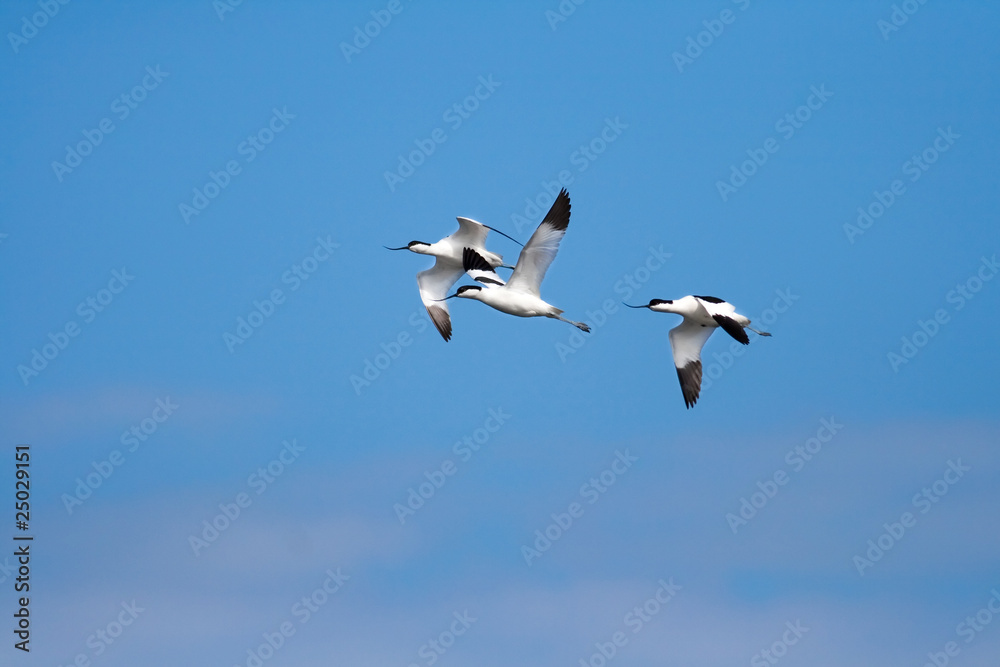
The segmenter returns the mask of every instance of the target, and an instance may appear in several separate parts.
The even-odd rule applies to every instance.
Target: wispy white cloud
[[[230,481],[134,499],[100,500],[79,515],[55,519],[47,564],[65,563],[50,574],[60,633],[43,652],[62,660],[122,601],[134,598],[151,610],[125,639],[149,652],[176,646],[183,638],[222,660],[236,660],[263,633],[289,615],[292,604],[320,584],[326,569],[340,567],[352,577],[340,596],[294,638],[283,655],[299,664],[323,664],[334,653],[369,664],[408,664],[427,639],[447,629],[450,613],[467,608],[480,619],[453,651],[451,660],[500,665],[524,658],[505,646],[536,646],[539,665],[583,659],[622,626],[625,613],[654,593],[659,578],[676,580],[683,590],[620,651],[623,664],[733,664],[780,639],[785,622],[800,619],[811,631],[794,650],[800,664],[883,664],[887,656],[949,636],[968,608],[995,585],[989,567],[998,532],[992,516],[998,468],[987,425],[954,423],[891,427],[854,426],[839,437],[734,536],[723,517],[754,485],[758,472],[773,469],[802,429],[747,442],[634,443],[642,465],[596,502],[536,566],[527,568],[518,550],[537,522],[575,494],[579,475],[569,473],[568,493],[541,493],[537,483],[513,499],[504,487],[513,451],[484,458],[410,525],[398,525],[390,506],[422,464],[381,464],[368,460],[341,467],[330,463],[290,472],[250,506],[197,558],[187,542],[215,501],[233,495]],[[858,575],[849,559],[878,527],[871,521],[907,509],[911,498],[956,456],[974,468],[865,578]],[[512,513],[517,519],[493,526],[489,547],[475,545],[480,523]],[[909,443],[910,456],[899,458],[878,445],[890,437]],[[74,553],[69,564],[55,553]]]

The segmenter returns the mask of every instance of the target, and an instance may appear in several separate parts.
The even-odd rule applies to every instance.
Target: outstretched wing
[[[452,333],[450,315],[447,304],[443,299],[448,295],[448,291],[463,274],[462,268],[438,259],[432,268],[418,273],[417,278],[418,287],[421,299],[432,321],[439,332],[446,341],[450,340]]]
[[[458,217],[459,229],[447,238],[451,240],[458,247],[484,247],[489,230],[487,226],[468,218]]]
[[[472,248],[466,247],[463,250],[463,269],[471,278],[489,288],[493,288],[505,285],[505,283],[483,257]]]
[[[678,326],[670,330],[669,335],[673,356],[685,403],[687,408],[693,407],[699,398],[702,378],[702,366],[700,355],[702,348],[715,329],[714,327],[704,327],[689,320],[685,320]]]
[[[521,252],[516,266],[507,284],[508,288],[540,297],[540,285],[558,250],[559,245],[566,232],[570,217],[570,199],[566,190],[562,189],[545,217]]]

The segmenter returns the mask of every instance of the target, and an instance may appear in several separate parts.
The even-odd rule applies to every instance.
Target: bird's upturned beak
[[[397,248],[391,248],[386,246],[382,246],[385,248],[391,250],[407,250],[408,248],[408,246],[401,247]]]
[[[456,293],[454,294],[449,296],[444,298],[445,299],[434,299],[433,301],[441,302],[455,297],[459,295]]]
[[[628,307],[633,308],[639,309],[644,308],[649,308],[648,304],[646,305],[635,306],[622,302],[622,304]]]
[[[482,225],[490,230],[495,232],[507,238],[517,244],[523,247],[524,244],[520,242],[503,232],[487,225]]]

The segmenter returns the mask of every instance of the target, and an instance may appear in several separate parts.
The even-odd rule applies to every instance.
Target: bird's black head
[[[449,296],[444,299],[440,299],[440,301],[458,297],[469,298],[476,298],[475,296],[482,289],[480,286],[468,285],[464,285],[459,287],[455,293]]]
[[[674,300],[651,299],[648,305],[650,307],[662,304],[672,304]]]

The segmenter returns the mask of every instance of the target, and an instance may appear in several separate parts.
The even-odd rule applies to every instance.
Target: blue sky
[[[1000,654],[997,417],[997,153],[997,8],[988,3],[622,3],[263,3],[4,3],[0,173],[3,370],[0,388],[6,498],[14,497],[14,444],[31,444],[31,654],[13,649],[14,558],[0,558],[5,665],[287,665],[921,665],[942,654],[957,666],[993,665]],[[572,199],[571,226],[543,286],[546,299],[594,328],[589,336],[555,320],[513,318],[469,301],[451,302],[455,338],[446,344],[425,319],[413,276],[429,259],[382,249],[451,234],[457,216],[472,217],[526,241],[563,179]],[[690,294],[718,295],[772,333],[732,355],[732,341],[718,332],[703,350],[707,380],[697,407],[685,410],[666,337],[678,317],[619,307]],[[518,246],[493,234],[488,247],[515,260]]]

